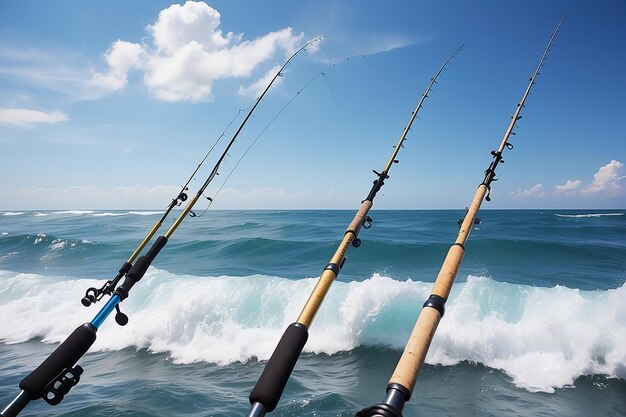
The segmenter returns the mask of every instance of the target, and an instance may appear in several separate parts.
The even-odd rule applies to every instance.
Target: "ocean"
[[[626,210],[482,210],[466,246],[466,255],[440,325],[404,416],[626,416]],[[321,271],[334,252],[356,210],[300,211],[209,211],[201,217],[187,218],[121,307],[130,323],[120,328],[110,316],[100,329],[96,343],[79,363],[85,370],[81,380],[60,405],[52,407],[40,400],[29,404],[21,416],[245,416],[249,409],[248,396],[286,326],[295,321]],[[273,416],[353,416],[357,410],[383,400],[387,383],[450,245],[454,242],[464,210],[404,211],[372,211],[373,227],[361,231],[362,246],[349,249],[346,263],[310,329],[310,338]],[[18,383],[80,324],[91,321],[104,302],[85,308],[80,301],[88,287],[98,287],[113,276],[158,219],[161,211],[0,211],[0,410],[19,393]]]

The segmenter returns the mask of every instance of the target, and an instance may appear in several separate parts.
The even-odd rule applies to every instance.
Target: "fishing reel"
[[[128,323],[129,319],[127,315],[121,312],[121,310],[118,303],[115,308],[116,308],[116,312],[115,319],[116,323],[121,326],[125,326]]]
[[[90,288],[86,291],[86,295],[82,298],[81,302],[85,307],[89,307],[90,305],[95,303],[101,300],[103,296],[107,294],[111,294],[114,289],[113,285],[113,281],[109,281],[100,289]],[[121,326],[125,326],[129,322],[128,316],[121,311],[119,305],[116,305],[116,311],[115,320],[117,324]]]
[[[81,300],[81,302],[85,307],[89,307],[90,305],[95,303],[101,300],[104,295],[111,294],[114,289],[114,284],[112,280],[108,280],[99,290],[93,287],[88,288],[85,295]]]
[[[373,220],[368,214],[364,219],[361,225],[362,229],[367,229],[371,228],[371,227]],[[357,237],[355,237],[355,238],[352,242],[353,247],[357,248],[361,245],[361,241],[362,240]]]
[[[83,372],[83,367],[77,365],[72,368],[67,368],[62,372],[51,382],[45,387],[42,398],[50,405],[58,405],[75,385],[76,386],[80,380],[80,376]]]
[[[176,198],[172,200],[172,203],[176,205],[177,206],[179,206],[188,199],[188,197],[187,193],[184,192],[187,191],[188,191],[188,187],[185,187],[179,194]]]
[[[481,223],[481,219],[477,217],[476,217],[473,222],[474,225],[478,225]],[[464,218],[460,218],[457,222],[457,223],[460,228],[464,220]],[[467,207],[465,207],[465,214],[467,215],[468,211],[469,213],[469,208]]]

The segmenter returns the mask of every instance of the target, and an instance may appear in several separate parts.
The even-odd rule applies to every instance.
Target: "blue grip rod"
[[[113,310],[119,303],[121,300],[118,294],[114,294],[105,305],[94,318],[91,322],[91,324],[98,328],[100,327]]]

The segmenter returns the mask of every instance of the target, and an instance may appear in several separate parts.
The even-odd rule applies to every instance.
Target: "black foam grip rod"
[[[115,293],[119,295],[123,301],[128,295],[128,293],[135,284],[142,279],[151,264],[159,253],[167,243],[167,238],[163,236],[159,236],[145,255],[138,258],[134,265],[130,269],[127,273],[124,281],[117,289]]]
[[[308,331],[305,326],[299,323],[292,323],[286,330],[269,360],[254,388],[249,397],[250,404],[260,403],[270,412],[275,409],[283,392],[290,375],[305,344],[308,338]]]
[[[28,404],[31,400],[30,394],[26,391],[22,390],[20,394],[0,413],[0,417],[16,417]]]
[[[402,413],[398,410],[392,406],[385,404],[378,404],[358,411],[355,417],[402,417]]]
[[[92,345],[96,339],[96,327],[90,323],[86,323],[76,328],[60,346],[45,360],[33,371],[20,382],[19,387],[30,394],[32,400],[41,398],[47,385],[53,381],[58,375],[66,369],[73,367],[76,363],[88,350]]]

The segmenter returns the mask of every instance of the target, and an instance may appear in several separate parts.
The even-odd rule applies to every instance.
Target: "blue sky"
[[[262,135],[218,195],[213,208],[356,208],[371,187],[372,169],[381,170],[419,98],[441,62],[463,42],[466,46],[431,94],[374,207],[404,209],[461,208],[468,205],[499,142],[554,27],[567,8],[571,12],[530,97],[513,141],[515,149],[506,153],[488,208],[626,208],[626,136],[623,123],[626,106],[626,24],[626,3],[619,1],[442,2],[292,1],[181,3],[146,1],[2,1],[0,5],[0,210],[45,209],[155,209],[166,205],[238,110],[252,106],[257,87],[295,48],[318,35],[327,36],[318,46],[298,56],[256,111],[206,195],[212,196],[240,157],[286,102],[298,96]],[[201,184],[215,160],[212,156],[191,187],[192,193]],[[323,71],[300,95],[296,93]]]

